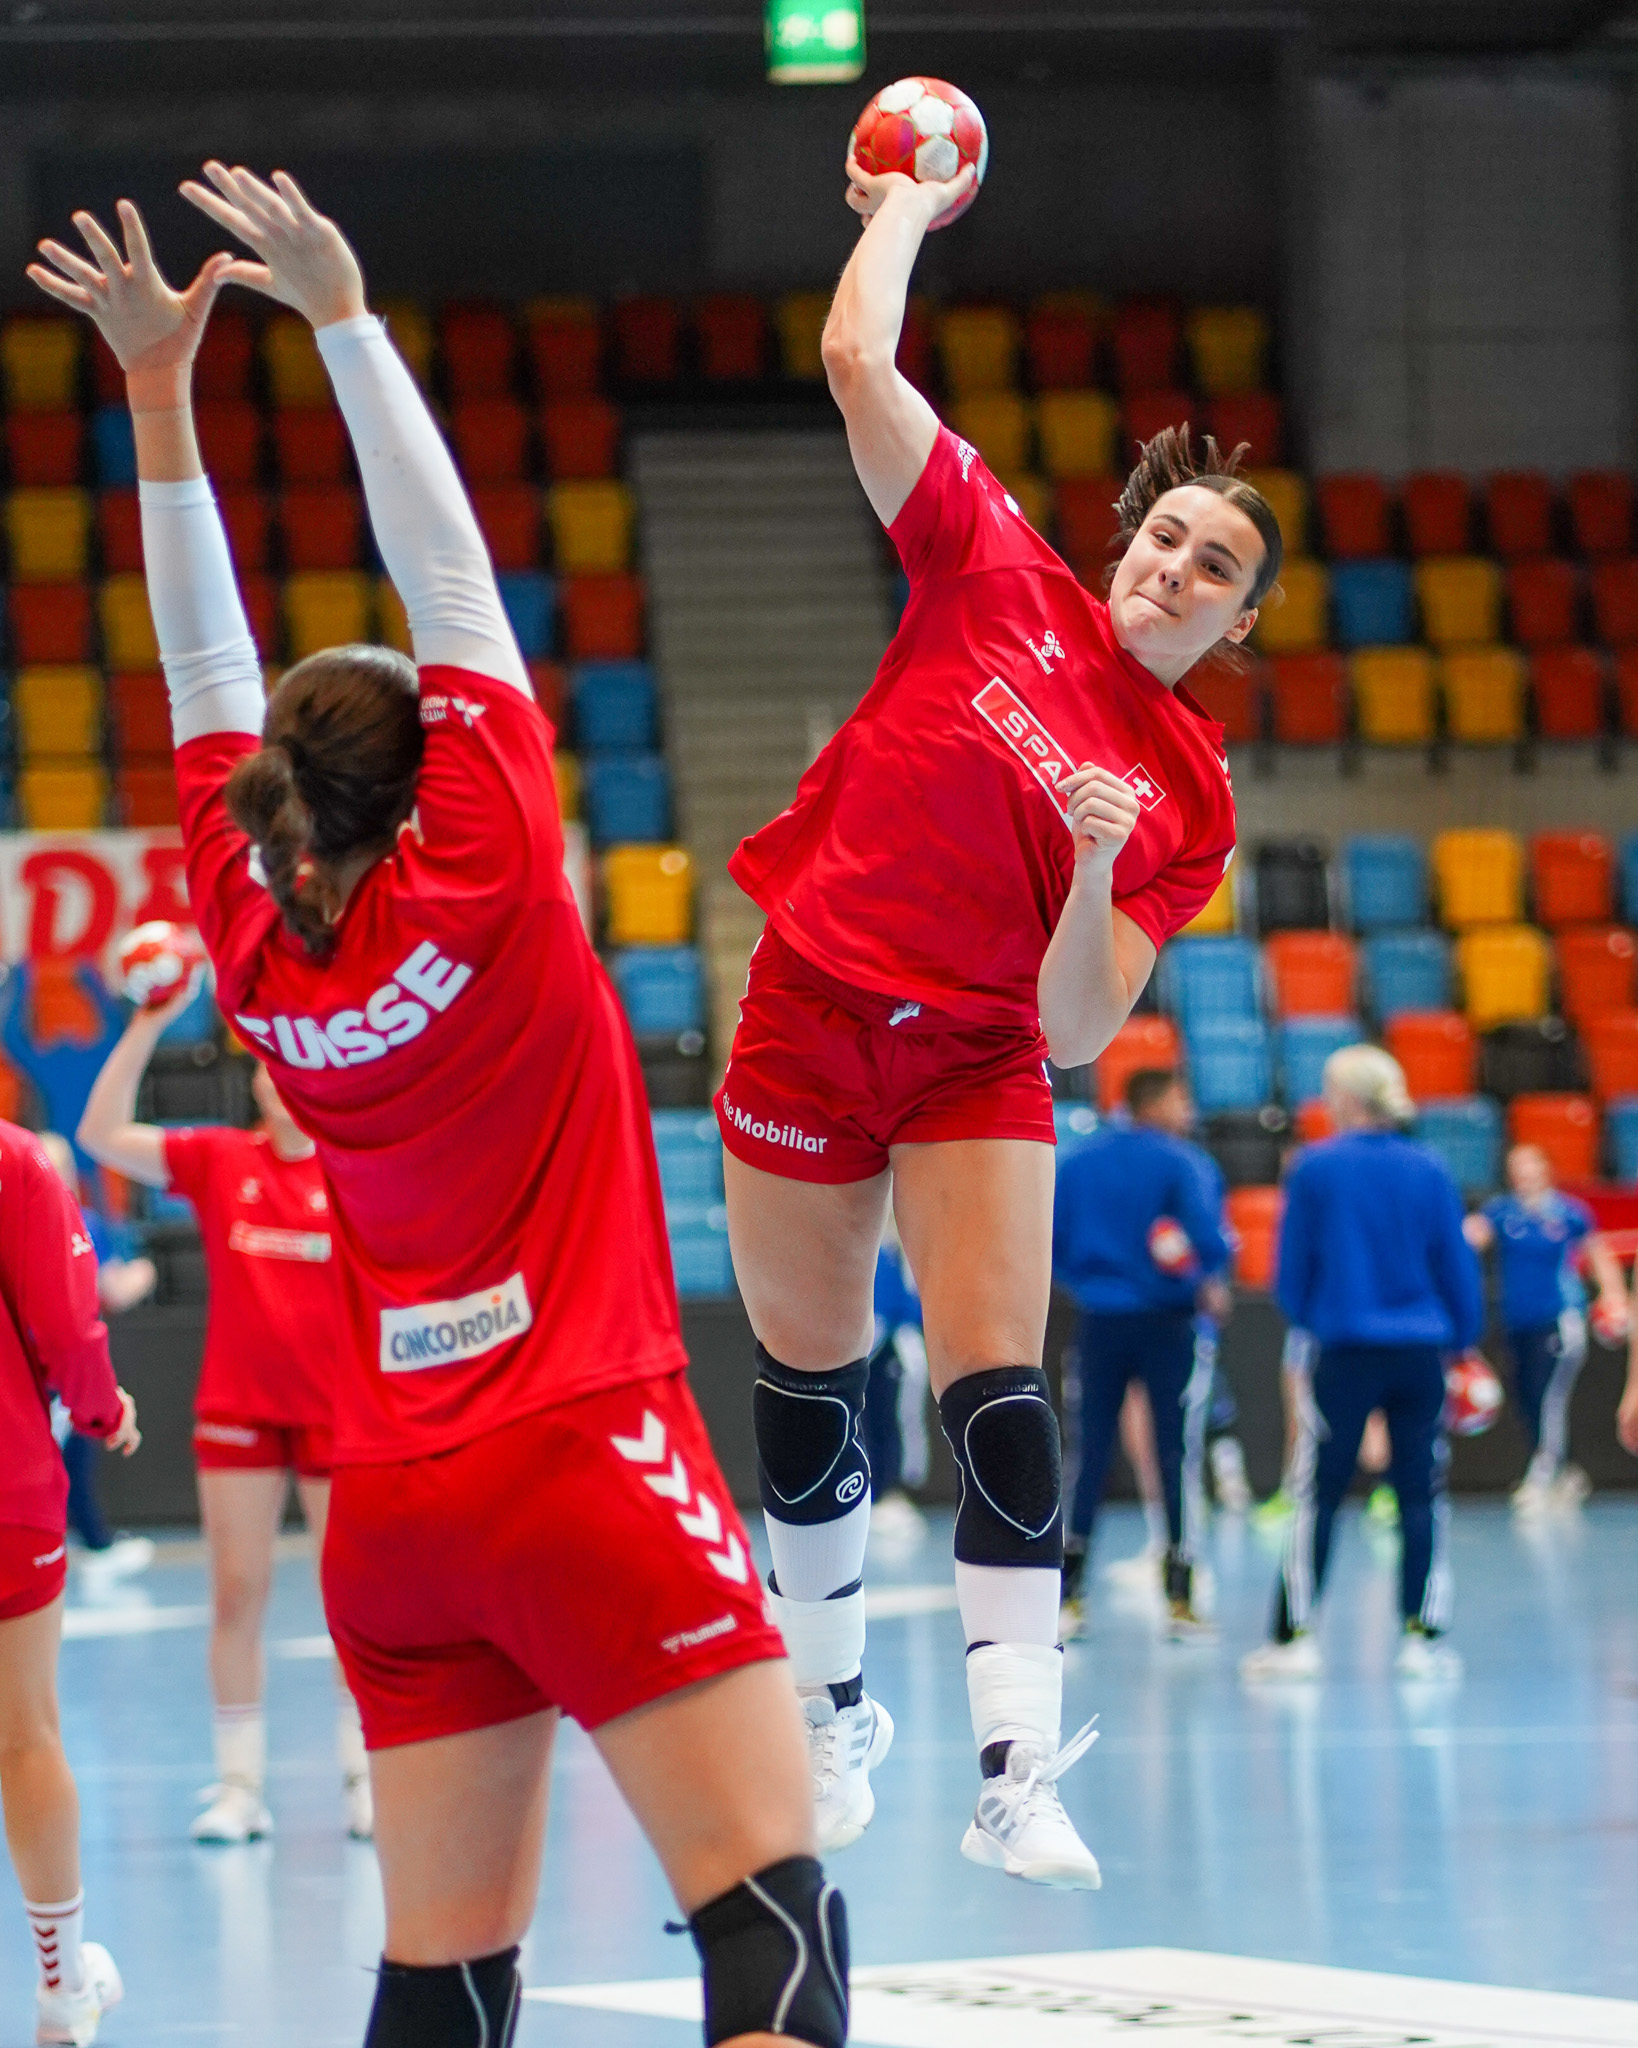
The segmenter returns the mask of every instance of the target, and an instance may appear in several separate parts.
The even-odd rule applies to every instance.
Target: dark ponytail
[[[297,663],[280,680],[267,705],[261,751],[240,762],[229,779],[225,798],[231,815],[255,844],[269,890],[288,927],[313,957],[324,958],[334,946],[334,924],[343,900],[335,869],[352,855],[385,853],[412,807],[423,747],[417,672],[407,657],[385,648],[359,645],[326,650]]]
[[[1244,603],[1247,609],[1259,607],[1275,585],[1283,560],[1283,537],[1275,512],[1260,492],[1238,472],[1250,444],[1242,442],[1225,456],[1214,435],[1204,435],[1198,456],[1193,448],[1189,425],[1167,427],[1140,447],[1139,459],[1115,505],[1119,526],[1115,544],[1118,555],[1124,553],[1158,499],[1170,491],[1190,484],[1215,491],[1251,520],[1263,542],[1264,556]]]

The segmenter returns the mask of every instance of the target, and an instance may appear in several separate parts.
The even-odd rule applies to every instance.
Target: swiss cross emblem
[[[1165,798],[1165,792],[1140,762],[1121,778],[1132,790],[1145,813],[1154,810]]]

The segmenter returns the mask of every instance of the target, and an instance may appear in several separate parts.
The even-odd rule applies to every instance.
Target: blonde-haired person
[[[1402,1069],[1382,1048],[1363,1044],[1340,1049],[1325,1063],[1324,1097],[1338,1135],[1306,1149],[1289,1173],[1279,1246],[1277,1296],[1289,1322],[1310,1332],[1318,1349],[1310,1378],[1301,1384],[1298,1436],[1288,1481],[1296,1503],[1275,1602],[1272,1640],[1242,1660],[1241,1675],[1250,1682],[1317,1678],[1324,1664],[1311,1624],[1329,1557],[1335,1516],[1352,1479],[1367,1418],[1379,1408],[1386,1418],[1392,1449],[1390,1476],[1400,1506],[1403,1637],[1395,1668],[1408,1677],[1456,1677],[1461,1662],[1441,1638],[1449,1622],[1451,1586],[1446,1558],[1445,1356],[1477,1339],[1483,1305],[1477,1261],[1464,1236],[1461,1195],[1444,1165],[1403,1134],[1414,1116]]]

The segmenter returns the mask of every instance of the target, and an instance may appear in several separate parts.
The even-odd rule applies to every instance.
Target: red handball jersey
[[[280,1158],[266,1132],[213,1127],[166,1131],[163,1143],[172,1188],[192,1201],[198,1214],[209,1276],[210,1298],[202,1369],[195,1404],[199,1417],[329,1429],[346,1345],[328,1198],[317,1156],[293,1161]]]
[[[944,429],[891,532],[911,582],[910,603],[869,693],[803,778],[790,808],[738,847],[729,870],[789,943],[818,967],[856,987],[914,999],[976,1022],[1036,1026],[1038,970],[1073,881],[1073,834],[1054,784],[1086,761],[1121,775],[1139,797],[1139,823],[1114,864],[1114,901],[1158,947],[1192,919],[1220,883],[1235,845],[1235,813],[1221,729],[1183,688],[1168,689],[1116,642],[1108,611],[1034,532],[970,445]]]
[[[285,930],[222,796],[231,769],[257,742],[239,733],[190,740],[176,756],[191,902],[217,971],[219,1003],[241,1037],[268,1061],[282,1095],[316,1142],[328,1190],[350,1341],[335,1408],[337,1464],[426,1456],[583,1393],[685,1366],[644,1088],[623,1012],[587,940],[566,879],[546,718],[516,687],[462,669],[428,667],[420,673],[426,746],[414,815],[349,898],[329,960],[315,962]]]

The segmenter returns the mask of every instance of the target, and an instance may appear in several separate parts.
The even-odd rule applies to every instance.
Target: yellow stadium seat
[[[292,313],[272,318],[264,332],[263,350],[274,406],[282,410],[321,407],[332,402],[331,387],[309,323]]]
[[[11,696],[19,754],[26,760],[95,755],[102,745],[103,693],[100,671],[88,666],[41,666],[24,668],[16,675]]]
[[[284,665],[279,664],[263,663],[262,670],[264,697],[270,697],[285,672]]]
[[[998,479],[1017,504],[1024,519],[1036,533],[1043,535],[1050,533],[1054,514],[1054,495],[1051,484],[1043,477],[1029,472],[1001,473]]]
[[[95,830],[103,825],[108,795],[106,774],[99,762],[79,760],[56,760],[34,764],[24,769],[17,782],[19,823],[27,830]]]
[[[1237,924],[1233,871],[1231,866],[1211,897],[1189,924],[1182,928],[1180,936],[1209,936],[1234,934]]]
[[[1019,322],[1011,309],[1003,306],[964,306],[947,311],[939,325],[938,340],[947,388],[953,397],[1011,389],[1015,383],[1015,368],[1020,342]]]
[[[1100,476],[1114,473],[1117,467],[1120,414],[1115,399],[1098,390],[1062,390],[1043,393],[1037,404],[1037,424],[1044,468],[1054,477]]]
[[[634,513],[631,497],[625,486],[615,479],[559,482],[546,492],[546,509],[553,536],[556,568],[563,573],[616,572],[630,567]]]
[[[1219,396],[1260,390],[1265,387],[1269,329],[1267,317],[1259,308],[1244,306],[1210,306],[1193,309],[1187,319],[1187,338],[1197,386],[1204,395]]]
[[[427,312],[413,300],[388,299],[380,303],[378,310],[386,320],[389,336],[423,389],[430,389],[434,341],[433,327]]]
[[[1442,832],[1433,840],[1432,861],[1443,925],[1458,930],[1481,924],[1515,924],[1523,919],[1524,845],[1518,836],[1508,831],[1491,829],[1467,829]]]
[[[775,317],[780,344],[781,363],[785,376],[802,382],[823,382],[825,374],[821,357],[821,337],[829,313],[830,295],[822,292],[789,293],[778,301]]]
[[[84,336],[83,323],[76,319],[28,316],[8,319],[0,329],[0,364],[9,409],[40,411],[78,411],[78,371]]]
[[[991,471],[998,475],[1026,471],[1030,462],[1032,434],[1031,407],[1016,391],[981,392],[954,399],[949,409],[949,423],[958,435],[973,444]]]
[[[1363,649],[1352,657],[1350,668],[1357,708],[1360,737],[1377,745],[1415,745],[1430,742],[1434,731],[1434,676],[1432,658],[1425,649],[1413,647]]]
[[[1449,738],[1463,744],[1493,744],[1514,742],[1523,737],[1526,682],[1525,657],[1515,649],[1503,647],[1473,647],[1450,651],[1441,658],[1440,669]]]
[[[100,588],[98,604],[105,660],[112,671],[158,668],[160,656],[144,578],[140,573],[127,572],[108,578]]]
[[[367,641],[371,634],[371,581],[363,572],[343,571],[308,571],[290,576],[283,587],[283,607],[290,652],[294,661],[325,648]]]
[[[1263,468],[1245,471],[1246,481],[1252,484],[1268,502],[1280,526],[1286,557],[1300,556],[1306,546],[1308,499],[1306,481],[1292,470]]]
[[[377,630],[381,643],[407,655],[413,654],[407,615],[401,598],[390,578],[383,576],[376,583]]]
[[[1255,634],[1258,647],[1268,653],[1293,653],[1325,648],[1329,641],[1329,573],[1322,563],[1300,557],[1285,561],[1279,578],[1284,600],[1265,604],[1259,613]]]
[[[1468,930],[1457,940],[1456,959],[1464,994],[1464,1011],[1473,1030],[1482,1032],[1503,1024],[1541,1017],[1547,1013],[1551,960],[1550,946],[1544,935],[1529,925],[1495,925]]]
[[[581,778],[578,757],[572,753],[559,750],[552,755],[553,770],[560,813],[565,821],[579,820],[581,813]]]
[[[52,582],[80,580],[86,573],[93,510],[89,494],[75,487],[14,490],[6,500],[6,524],[10,550],[10,575],[19,582]]]
[[[610,944],[678,944],[687,942],[692,931],[693,862],[685,849],[677,846],[628,845],[611,847],[601,862],[607,910],[607,934]]]
[[[1422,616],[1424,638],[1435,647],[1492,644],[1500,638],[1503,579],[1499,564],[1482,557],[1448,556],[1427,558],[1416,565],[1415,583]]]

